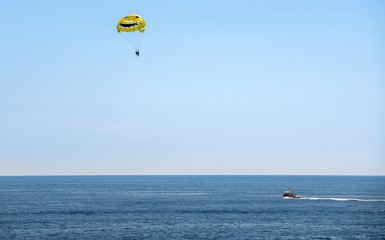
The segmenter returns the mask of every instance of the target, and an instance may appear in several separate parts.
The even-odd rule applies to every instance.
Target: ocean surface
[[[380,176],[30,176],[26,177],[0,177],[0,239],[163,239],[346,239],[385,239],[385,176]],[[286,190],[294,190],[302,199],[282,199],[282,193]]]

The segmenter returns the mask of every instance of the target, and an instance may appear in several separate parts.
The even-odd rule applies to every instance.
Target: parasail
[[[141,39],[142,35],[146,28],[146,24],[144,19],[140,16],[138,15],[130,15],[120,19],[117,26],[117,31],[120,33],[124,34],[129,40],[135,49],[135,52],[138,57],[139,55],[139,51]]]
[[[131,32],[138,31],[142,34],[145,30],[145,20],[141,17],[137,15],[130,15],[123,18],[118,22],[117,29],[118,32]]]

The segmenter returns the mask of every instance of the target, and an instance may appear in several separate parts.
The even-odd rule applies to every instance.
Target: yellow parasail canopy
[[[145,30],[145,21],[141,16],[137,15],[130,15],[123,18],[118,22],[117,29],[118,32],[133,32],[138,31],[142,34]]]

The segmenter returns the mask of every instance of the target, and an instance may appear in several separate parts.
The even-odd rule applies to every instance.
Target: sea
[[[187,239],[385,239],[385,176],[205,176],[4,176],[0,177],[0,239],[174,239],[178,240]],[[281,196],[285,190],[294,190],[301,199],[285,199]]]

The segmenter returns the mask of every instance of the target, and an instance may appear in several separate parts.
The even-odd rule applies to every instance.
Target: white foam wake
[[[300,199],[313,200],[325,200],[342,201],[354,201],[371,202],[385,202],[385,199],[367,199],[351,198],[302,198]]]

